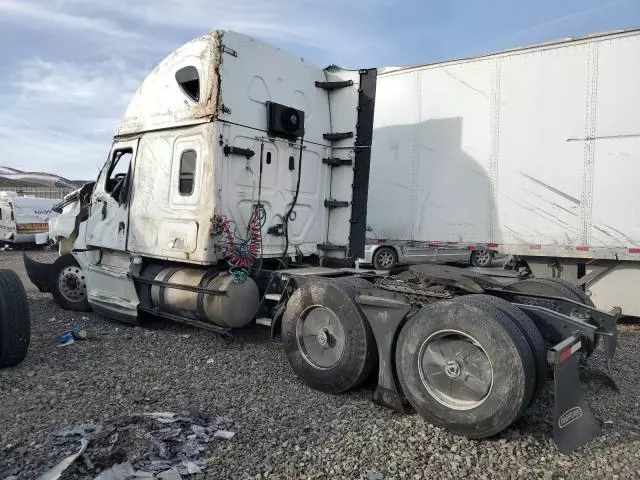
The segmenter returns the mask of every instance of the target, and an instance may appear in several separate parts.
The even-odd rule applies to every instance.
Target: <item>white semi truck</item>
[[[281,334],[285,351],[296,374],[309,386],[333,394],[355,388],[372,375],[378,376],[373,400],[402,412],[411,406],[431,422],[472,438],[486,438],[504,430],[527,409],[544,387],[551,368],[555,380],[554,437],[561,450],[571,452],[595,436],[600,426],[583,399],[577,361],[602,346],[609,366],[615,354],[617,313],[597,310],[583,291],[558,279],[530,279],[505,286],[472,271],[428,264],[397,269],[385,274],[351,268],[364,255],[369,209],[381,208],[372,218],[398,232],[424,212],[429,198],[415,182],[423,174],[415,169],[419,142],[461,142],[460,122],[444,120],[420,138],[423,119],[417,113],[412,83],[429,80],[421,74],[398,76],[377,69],[347,70],[332,66],[323,70],[298,57],[241,34],[219,30],[187,43],[160,63],[136,92],[116,133],[109,155],[96,181],[71,194],[56,208],[61,214],[51,222],[51,233],[59,242],[60,257],[52,264],[37,263],[25,255],[26,270],[35,286],[52,293],[60,305],[73,310],[91,309],[112,318],[137,323],[150,314],[228,334],[255,321],[271,326],[272,334]],[[470,212],[489,199],[476,183],[446,175],[437,180],[442,169],[431,172],[432,185],[459,196],[462,189],[471,203],[459,205]],[[396,191],[378,183],[369,173],[384,170],[399,182]],[[563,79],[576,65],[559,62],[555,74]],[[530,85],[523,85],[522,98],[530,94]],[[390,110],[391,95],[395,95],[395,113]],[[397,207],[392,210],[379,204],[384,201]],[[474,136],[473,124],[464,134]],[[442,91],[442,103],[450,92]]]

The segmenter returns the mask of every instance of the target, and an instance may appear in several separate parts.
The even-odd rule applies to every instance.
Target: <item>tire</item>
[[[296,374],[311,388],[328,393],[340,393],[357,387],[368,377],[377,363],[377,350],[371,329],[361,310],[354,301],[354,288],[344,284],[330,284],[325,281],[313,281],[306,284],[294,292],[288,302],[282,321],[281,333],[285,351],[289,361]]]
[[[524,411],[532,396],[534,386],[535,364],[527,339],[509,317],[495,308],[480,302],[471,302],[464,296],[451,300],[436,302],[421,309],[405,325],[400,332],[396,348],[396,365],[401,386],[406,397],[413,407],[432,424],[474,439],[491,437],[508,427]],[[468,385],[475,383],[475,390]],[[467,398],[460,395],[461,390]]]
[[[560,279],[532,278],[509,284],[505,289],[511,291],[560,297],[579,302],[590,307],[594,307],[594,304],[586,293],[576,286],[565,280]]]
[[[493,264],[494,255],[492,251],[488,250],[475,250],[471,253],[470,260],[471,266],[483,268],[489,267]]]
[[[66,310],[78,311],[83,312],[90,311],[90,307],[88,302],[86,286],[86,278],[84,273],[75,259],[72,254],[66,254],[57,258],[52,267],[52,275],[50,289],[56,303]]]
[[[527,406],[530,406],[542,392],[548,379],[548,373],[549,369],[546,356],[547,352],[547,345],[538,328],[528,315],[512,304],[502,299],[488,295],[470,295],[465,297],[467,302],[471,303],[476,302],[492,306],[508,316],[520,330],[527,340],[531,349],[535,366],[535,384],[533,394]]]
[[[393,268],[397,265],[398,260],[398,256],[396,252],[393,248],[387,247],[382,247],[377,249],[373,257],[373,265],[375,269],[380,270],[389,270]]]
[[[22,362],[28,353],[31,332],[29,307],[26,292],[20,279],[14,271],[6,270],[0,270],[0,368],[16,366]]]

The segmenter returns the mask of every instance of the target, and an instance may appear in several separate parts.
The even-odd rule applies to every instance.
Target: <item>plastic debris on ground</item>
[[[84,438],[80,440],[80,449],[77,453],[70,455],[64,459],[53,468],[48,471],[38,478],[38,480],[55,480],[59,479],[63,472],[69,468],[85,451],[88,445],[88,441]]]
[[[74,344],[78,340],[86,340],[90,337],[88,333],[83,327],[79,326],[73,330],[68,331],[64,334],[57,337],[56,338],[60,346],[66,346]]]
[[[70,331],[66,333],[57,337],[57,340],[60,345],[58,346],[66,346],[71,345],[75,343],[75,340],[72,332]]]
[[[80,441],[82,446],[81,451],[68,457],[45,475],[41,480],[56,480],[64,470],[64,479],[72,480],[88,478],[98,480],[155,479],[176,480],[193,475],[207,474],[207,469],[213,465],[217,447],[222,440],[230,440],[236,433],[227,429],[233,425],[233,420],[220,416],[212,420],[186,413],[162,412],[153,412],[115,418],[100,424],[89,423],[63,427],[52,433],[52,440],[58,449],[66,453]]]

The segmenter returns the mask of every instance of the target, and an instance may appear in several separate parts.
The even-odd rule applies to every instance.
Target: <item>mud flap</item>
[[[579,376],[579,355],[582,345],[581,338],[572,336],[553,347],[548,351],[548,361],[553,365],[554,373],[554,389],[555,399],[553,436],[558,449],[564,453],[571,453],[593,439],[599,434],[601,427],[584,398],[584,393]]]
[[[51,271],[53,264],[50,264],[39,262],[28,257],[26,253],[23,253],[23,261],[27,275],[32,283],[38,288],[40,292],[50,292],[50,287]]]
[[[401,391],[396,382],[395,363],[395,345],[400,328],[411,308],[411,304],[404,295],[372,288],[358,288],[356,299],[372,329],[377,346],[379,363],[378,372],[378,381],[373,397],[373,401],[378,404],[392,409],[402,414],[409,410],[401,395]]]

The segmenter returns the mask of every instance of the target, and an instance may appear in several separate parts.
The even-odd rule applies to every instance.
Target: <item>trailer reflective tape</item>
[[[640,248],[631,248],[627,251],[629,251],[629,254],[640,254]]]
[[[428,244],[429,248],[437,248],[439,246],[438,243],[434,242],[431,242]]]
[[[475,245],[468,245],[467,248],[468,250],[472,251],[477,249],[477,246]]]
[[[581,341],[579,341],[574,344],[563,349],[559,354],[559,362],[561,363],[568,359],[570,357],[581,348]]]
[[[487,248],[491,249],[495,249],[498,248],[499,244],[495,243],[488,243],[487,246]]]
[[[529,245],[529,249],[538,250],[542,249],[542,246],[540,245]]]
[[[586,246],[580,246],[576,247],[576,250],[581,251],[589,251],[590,249],[590,247]]]

